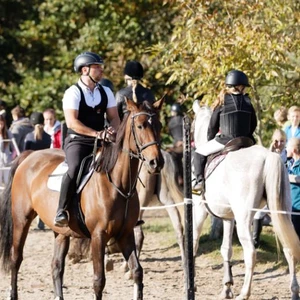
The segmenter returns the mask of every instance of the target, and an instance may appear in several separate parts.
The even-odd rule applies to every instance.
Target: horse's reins
[[[138,180],[141,169],[145,160],[142,154],[142,151],[148,147],[154,145],[160,145],[158,144],[160,143],[155,140],[146,144],[142,145],[140,141],[138,140],[134,126],[134,119],[139,116],[141,115],[145,115],[149,117],[149,121],[151,124],[151,118],[156,115],[145,112],[140,112],[131,116],[131,129],[130,133],[132,132],[135,144],[137,149],[137,153],[134,153],[133,151],[126,149],[123,148],[122,151],[128,154],[131,160],[133,158],[140,160],[142,162],[141,163],[138,170],[137,175],[132,184],[131,179],[131,168],[129,167],[130,188],[127,194],[123,193],[112,180],[110,175],[107,171],[106,174],[109,181],[114,187],[118,192],[120,194],[126,199],[126,206],[124,215],[124,219],[123,223],[124,223],[127,217],[128,211],[128,207],[129,199],[135,194],[137,181]],[[122,226],[122,230],[120,231],[118,235],[115,239],[115,242],[107,246],[109,246],[113,245],[118,239],[122,234],[124,230],[124,226]]]

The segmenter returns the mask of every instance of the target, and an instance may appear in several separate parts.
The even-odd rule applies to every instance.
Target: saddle
[[[229,152],[237,151],[238,150],[242,148],[246,148],[250,147],[254,145],[254,141],[250,138],[246,137],[238,137],[229,141],[222,150],[216,153],[214,153],[208,156],[207,163],[205,169],[205,179],[207,179],[215,169],[225,158]]]
[[[94,155],[91,154],[83,159],[81,163],[80,169],[77,178],[76,183],[77,189],[73,199],[71,204],[70,202],[68,206],[70,208],[69,213],[73,215],[77,220],[79,228],[86,237],[91,238],[90,233],[87,228],[85,222],[85,218],[81,208],[80,201],[80,194],[82,190],[88,181],[91,177],[94,171],[94,166],[93,161]],[[60,189],[63,175],[67,172],[68,168],[68,164],[64,161],[58,165],[54,171],[50,174],[48,179],[47,186],[49,189],[54,190],[60,192]]]
[[[76,193],[79,194],[92,175],[94,171],[94,166],[92,166],[93,156],[94,155],[90,155],[86,157],[85,157],[81,163],[80,169],[77,177],[76,184],[77,188]],[[60,191],[62,180],[63,175],[67,172],[68,168],[67,162],[63,161],[64,162],[61,162],[49,176],[47,183],[47,187],[52,190],[60,192]]]

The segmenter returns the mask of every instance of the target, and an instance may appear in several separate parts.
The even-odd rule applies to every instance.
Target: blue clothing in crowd
[[[292,201],[292,208],[298,210],[300,210],[300,183],[294,183],[290,182],[291,193]],[[300,160],[294,161],[294,159],[290,159],[287,164],[289,174],[292,175],[300,176]]]
[[[290,125],[288,126],[284,129],[287,139],[288,142],[292,137],[295,137],[300,138],[300,126],[297,127],[295,132],[294,133],[293,135],[292,132],[292,126]]]

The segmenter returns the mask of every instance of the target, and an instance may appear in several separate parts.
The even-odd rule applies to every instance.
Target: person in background
[[[35,150],[33,151],[40,150],[50,148],[51,142],[51,136],[44,131],[44,118],[42,113],[40,112],[33,112],[30,116],[30,121],[33,126],[34,126],[32,131],[26,135],[24,142],[24,150]]]
[[[2,185],[6,185],[8,181],[9,173],[9,169],[5,169],[8,167],[12,160],[12,152],[13,146],[11,141],[13,137],[12,133],[8,130],[6,124],[6,120],[4,116],[0,114],[0,184]]]
[[[287,136],[287,143],[292,137],[296,137],[300,138],[300,107],[296,106],[293,106],[289,109],[288,114],[288,120],[289,120],[291,124],[285,128],[286,138]]]
[[[56,118],[56,113],[54,109],[52,108],[48,108],[43,112],[44,122],[44,131],[51,136],[51,144],[50,148],[61,148],[62,141],[61,134],[61,124]]]
[[[20,152],[24,151],[24,142],[25,138],[28,133],[33,131],[34,128],[30,121],[28,117],[25,116],[25,111],[21,106],[17,105],[17,106],[13,108],[11,112],[13,120],[13,121],[9,129],[11,132],[16,141],[17,146]],[[16,156],[16,153],[13,154],[13,160]]]
[[[281,156],[282,161],[285,165],[287,161],[287,152],[285,148],[286,142],[286,136],[285,132],[281,129],[276,129],[273,134],[270,146],[270,151],[274,152]],[[255,248],[258,248],[260,245],[260,235],[262,231],[262,228],[264,224],[264,218],[268,218],[267,212],[261,211],[257,211],[254,216],[253,223],[253,239]],[[265,205],[262,210],[267,210],[269,206]]]
[[[171,107],[171,117],[168,123],[168,129],[171,136],[173,140],[173,147],[169,149],[168,149],[173,158],[174,159],[177,170],[177,178],[179,185],[183,185],[183,130],[183,120],[184,116],[181,107],[179,103],[174,103]]]
[[[103,86],[105,86],[109,88],[110,88],[111,91],[114,92],[114,86],[112,82],[111,80],[110,82],[110,80],[106,78],[102,78],[99,83]],[[109,123],[107,119],[106,112],[105,114],[105,127],[109,127]]]
[[[4,100],[0,99],[0,115],[4,116],[6,121],[6,125],[8,129],[9,128],[12,122],[12,117],[10,113],[7,109],[7,104]]]
[[[143,101],[147,101],[152,104],[155,100],[154,95],[151,90],[143,86],[140,82],[144,75],[144,70],[142,65],[137,61],[128,61],[125,66],[124,71],[124,76],[125,82],[127,86],[123,88],[116,93],[116,98],[119,116],[122,121],[125,113],[127,112],[126,107],[126,103],[125,98],[132,100],[138,103],[142,103]]]
[[[284,130],[289,124],[290,126],[290,121],[288,119],[288,112],[287,108],[283,107],[281,107],[275,111],[273,117],[279,127],[280,128]]]
[[[288,171],[290,184],[292,203],[292,212],[298,214],[292,214],[292,221],[296,232],[300,240],[300,138],[296,137],[291,137],[287,144],[287,155],[290,159],[287,164]]]
[[[105,86],[111,89],[112,92],[114,92],[114,86],[111,80],[110,80],[106,78],[102,78],[99,83],[103,86]]]
[[[44,118],[42,113],[40,112],[33,112],[30,116],[30,121],[31,123],[34,127],[33,131],[31,132],[26,135],[24,143],[25,143],[24,150],[41,150],[50,148],[51,142],[51,136],[47,134],[44,130]],[[44,230],[45,226],[42,220],[38,217],[38,221],[37,226],[34,230]]]
[[[221,92],[212,107],[213,111],[208,128],[208,142],[196,150],[194,157],[194,170],[196,181],[193,188],[195,192],[204,191],[204,171],[208,155],[215,153],[225,148],[226,143],[235,138],[240,137],[249,137],[255,142],[253,135],[257,125],[257,119],[255,111],[250,99],[246,92],[246,88],[250,86],[248,80],[248,78],[244,72],[237,70],[231,70],[226,77],[225,82],[226,87]]]
[[[68,172],[63,176],[58,208],[54,222],[55,226],[62,227],[68,226],[68,217],[67,208],[76,191],[76,181],[82,160],[93,152],[95,139],[99,140],[98,146],[102,146],[100,140],[104,140],[114,141],[116,133],[120,123],[115,98],[110,88],[109,88],[98,83],[102,78],[104,61],[98,54],[91,52],[83,52],[76,57],[74,61],[74,68],[75,72],[81,74],[77,83],[71,86],[65,91],[63,99],[63,109],[67,127],[67,136],[64,142],[64,149],[68,166]],[[105,113],[110,126],[104,131],[105,120]]]

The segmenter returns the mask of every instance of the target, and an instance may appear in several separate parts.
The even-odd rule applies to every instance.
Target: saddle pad
[[[47,187],[52,190],[60,192],[61,184],[63,175],[67,172],[68,168],[68,166],[66,162],[64,160],[63,162],[59,164],[56,168],[49,176],[47,183]]]

